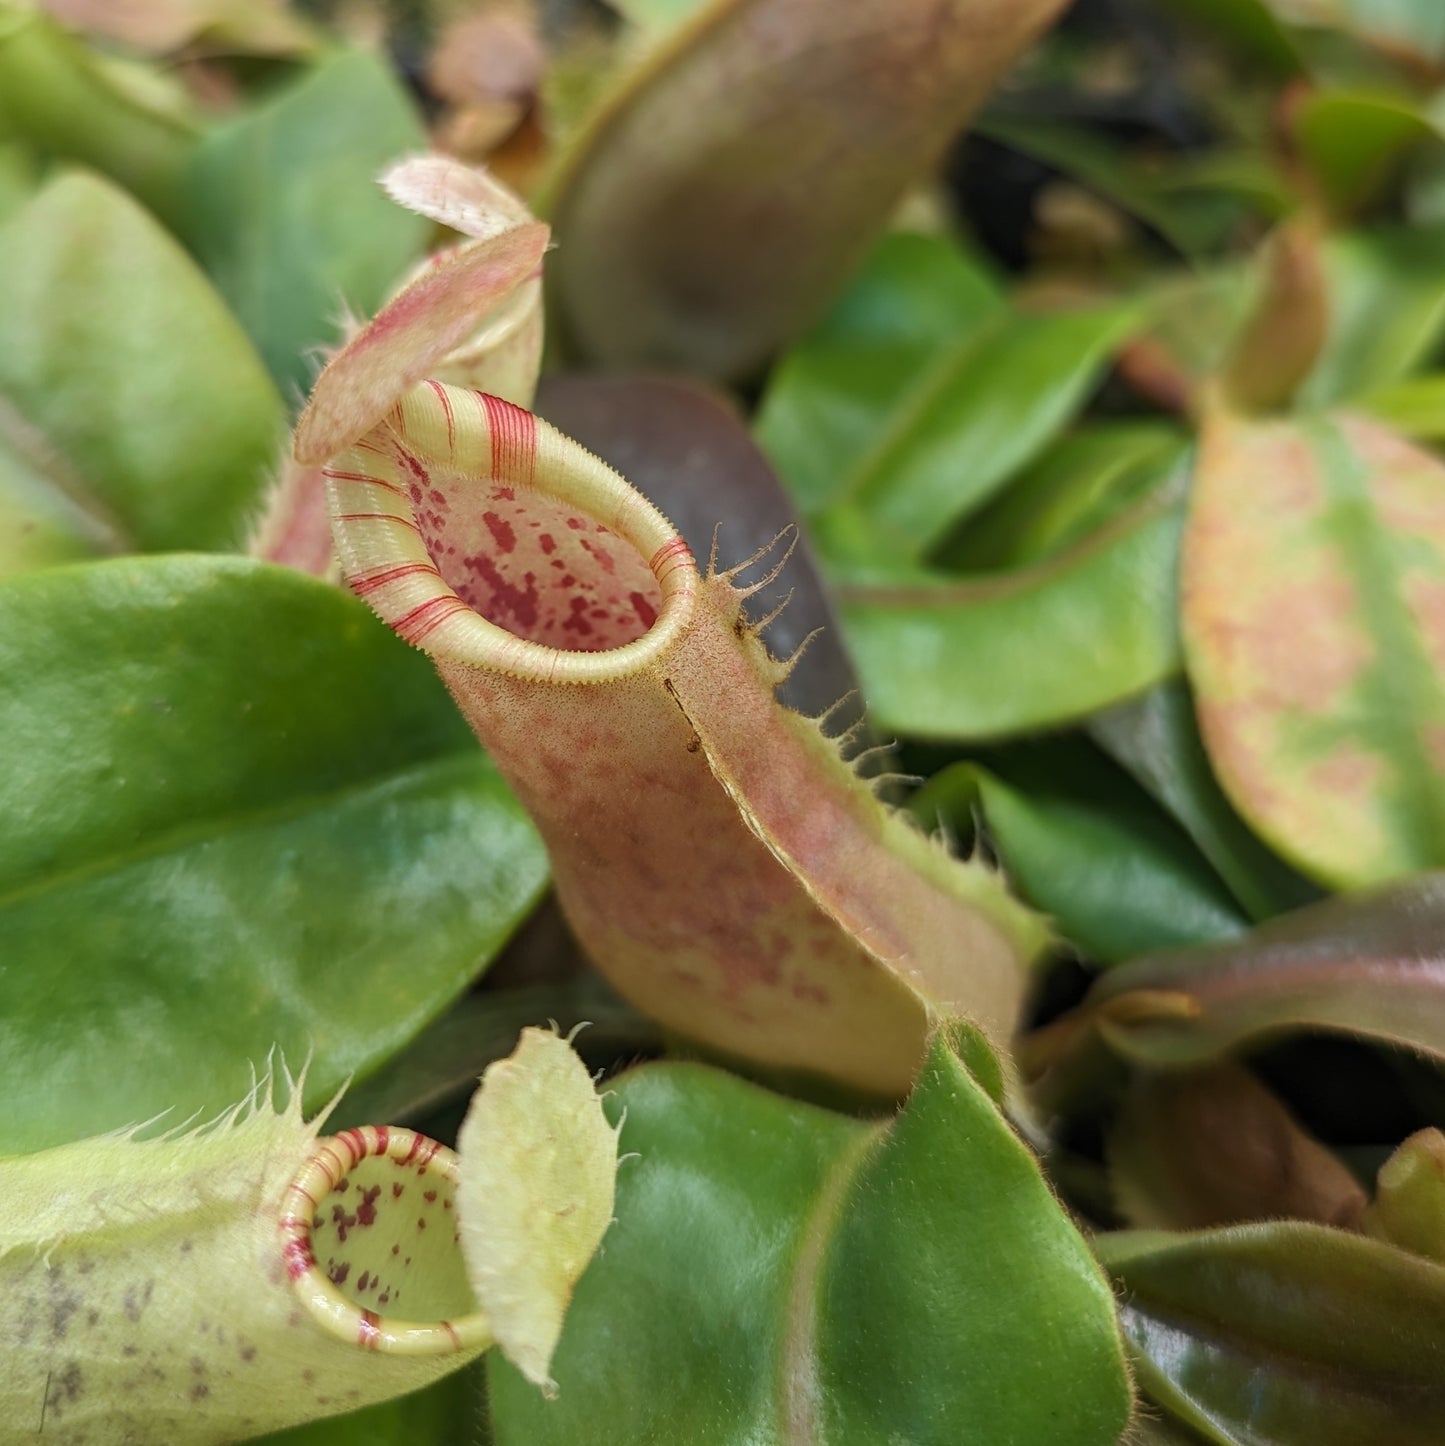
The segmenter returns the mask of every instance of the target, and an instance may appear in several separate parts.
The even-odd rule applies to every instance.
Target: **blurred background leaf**
[[[250,343],[208,281],[162,227],[121,190],[96,176],[76,172],[51,182],[0,229],[0,268],[7,280],[0,311],[0,574],[62,561],[136,551],[230,547],[239,541],[248,515],[256,506],[286,422],[280,400]]]
[[[1097,1242],[1100,1256],[1125,1293],[1121,1314],[1141,1386],[1173,1415],[1219,1446],[1252,1446],[1263,1441],[1288,1446],[1357,1446],[1362,1441],[1383,1440],[1414,1446],[1437,1442],[1445,1428],[1445,1268],[1359,1236],[1308,1223],[1278,1222],[1179,1236],[1144,1231],[1104,1237]]]
[[[1441,601],[1445,596],[1445,466],[1364,419],[1315,417],[1258,424],[1217,414],[1207,421],[1193,487],[1182,568],[1182,624],[1205,746],[1226,793],[1265,839],[1304,873],[1337,887],[1377,882],[1445,862],[1445,635],[1441,634]]]
[[[301,400],[319,368],[319,348],[338,342],[346,316],[370,316],[421,252],[428,223],[389,201],[375,182],[385,164],[423,148],[426,137],[411,99],[392,70],[373,54],[340,51],[325,59],[269,99],[208,132],[197,149],[185,175],[183,234],[245,327],[289,403]]]
[[[1102,977],[1091,992],[1083,1017],[1098,1021],[1112,1047],[1140,1063],[1176,1068],[1221,1059],[1246,1043],[1301,1031],[1333,1031],[1410,1048],[1438,1063],[1445,1059],[1445,966],[1441,959],[1445,880],[1438,874],[1423,874],[1392,886],[1325,901],[1278,918],[1235,940],[1138,958]]]
[[[961,762],[935,775],[911,800],[912,809],[926,827],[945,822],[956,836],[969,837],[973,809],[981,810],[989,840],[1014,887],[1084,954],[1102,964],[1117,963],[1153,949],[1236,936],[1246,924],[1224,885],[1179,827],[1105,757],[1082,739],[1062,738],[987,754],[987,767]]]

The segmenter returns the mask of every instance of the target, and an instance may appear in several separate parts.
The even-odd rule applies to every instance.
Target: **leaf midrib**
[[[883,1147],[892,1125],[880,1124],[864,1130],[837,1158],[813,1206],[801,1235],[785,1306],[783,1333],[779,1355],[779,1440],[787,1446],[817,1446],[821,1439],[818,1411],[823,1389],[817,1369],[818,1286],[830,1247],[842,1220],[851,1187],[869,1157]]]
[[[1011,308],[1000,301],[957,340],[940,346],[934,356],[922,365],[897,399],[870,446],[866,448],[834,492],[824,512],[847,505],[862,506],[898,450],[907,444],[921,423],[955,383],[959,372],[1017,319]]]
[[[1185,487],[1181,481],[1164,485],[1075,544],[1028,566],[961,578],[940,571],[937,581],[926,584],[844,584],[834,589],[842,605],[900,608],[927,608],[988,603],[1026,594],[1052,583],[1113,548],[1164,515],[1182,510]]]
[[[313,813],[324,812],[373,792],[380,794],[432,776],[444,777],[449,769],[459,773],[481,764],[484,770],[492,771],[483,753],[460,748],[455,752],[351,781],[329,789],[303,793],[284,802],[170,827],[150,835],[136,847],[109,851],[59,871],[51,872],[0,895],[0,911],[54,892],[170,854],[178,854],[231,835],[278,826]]]
[[[81,516],[89,527],[89,540],[106,555],[119,556],[140,551],[140,545],[130,529],[112,509],[103,502],[96,487],[52,440],[24,415],[11,396],[0,389],[0,441],[16,455],[34,477],[63,502],[68,510]]]
[[[1391,704],[1378,714],[1389,741],[1389,757],[1403,764],[1399,785],[1389,790],[1395,816],[1408,832],[1410,853],[1420,865],[1444,861],[1437,841],[1445,838],[1445,788],[1410,787],[1409,778],[1431,780],[1439,776],[1424,742],[1423,720],[1440,714],[1440,697],[1433,683],[1435,672],[1396,584],[1398,575],[1392,561],[1390,532],[1371,493],[1364,460],[1333,420],[1320,416],[1306,426],[1321,462],[1320,477],[1329,495],[1328,533],[1339,548],[1357,592],[1369,632],[1377,642],[1377,654],[1367,676]]]

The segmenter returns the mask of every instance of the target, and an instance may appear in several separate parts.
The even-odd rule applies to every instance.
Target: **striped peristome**
[[[538,418],[500,398],[430,378],[399,388],[388,409],[347,447],[324,460],[341,571],[351,586],[403,637],[428,653],[473,727],[532,814],[548,844],[559,899],[578,937],[615,986],[661,1022],[721,1054],[816,1075],[876,1097],[896,1098],[909,1088],[934,1018],[962,1012],[1003,1048],[1016,1026],[1029,961],[1044,931],[982,864],[962,864],[882,805],[819,725],[780,706],[773,692],[791,664],[770,657],[744,607],[761,571],[783,565],[760,556],[729,570],[700,570],[681,535],[655,507],[612,469]]]

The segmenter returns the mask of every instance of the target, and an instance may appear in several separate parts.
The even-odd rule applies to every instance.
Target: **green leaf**
[[[933,573],[922,582],[845,586],[839,591],[848,640],[864,682],[871,717],[880,728],[922,737],[977,740],[1072,721],[1151,686],[1174,673],[1180,665],[1175,578],[1183,509],[1172,491],[1156,495],[1068,551],[1030,569],[964,581]]]
[[[181,177],[197,142],[196,126],[180,83],[147,66],[92,52],[36,7],[0,0],[0,123],[44,154],[100,170],[172,225],[182,213]]]
[[[984,280],[944,243],[900,236],[883,249],[829,318],[779,365],[760,413],[757,433],[807,515],[815,516],[821,545],[854,532],[885,536],[890,549],[901,557],[916,557],[944,538],[954,523],[983,503],[1054,437],[1084,402],[1134,318],[1132,308],[1113,306],[1035,314],[1016,313],[1002,306]],[[899,309],[893,322],[879,323],[891,303]]]
[[[1373,200],[1389,180],[1410,147],[1439,134],[1427,116],[1401,96],[1356,91],[1322,90],[1305,93],[1291,115],[1293,137],[1301,158],[1335,211],[1350,214]]]
[[[1061,740],[992,756],[989,769],[963,763],[944,770],[914,797],[911,807],[926,827],[942,819],[966,836],[975,799],[981,803],[990,838],[1014,887],[1088,957],[1103,963],[1116,963],[1153,949],[1236,936],[1246,925],[1223,885],[1181,830],[1125,774],[1081,740]]]
[[[1439,1064],[1445,1061],[1445,876],[1437,872],[1366,893],[1324,901],[1263,925],[1242,938],[1141,959],[1108,972],[1093,988],[1074,1021],[1097,1024],[1113,1049],[1138,1063],[1174,1068],[1201,1064],[1288,1033],[1326,1031],[1417,1051]]]
[[[1438,444],[1445,439],[1445,373],[1433,372],[1426,375],[1408,378],[1369,390],[1356,399],[1357,405],[1387,427],[1413,440]]]
[[[829,513],[856,514],[917,557],[942,540],[954,525],[992,496],[1070,421],[1097,384],[1110,356],[1134,322],[1132,308],[1109,307],[1041,314],[1002,315],[969,342],[936,357],[898,408],[878,418],[866,449],[845,472]],[[834,517],[826,515],[820,535],[825,548]]]
[[[416,1393],[358,1411],[252,1439],[254,1446],[458,1446],[459,1442],[482,1446],[475,1438],[484,1406],[483,1382],[479,1365],[452,1374]]]
[[[35,158],[28,147],[20,143],[4,139],[3,114],[0,114],[0,223],[9,220],[33,194],[38,180],[38,166]]]
[[[940,238],[898,233],[882,240],[857,278],[822,321],[776,365],[755,422],[757,438],[779,470],[804,515],[815,515],[841,496],[850,473],[892,415],[908,411],[909,400],[940,357],[976,338],[984,324],[1001,313],[1002,299],[990,278],[953,244]]]
[[[777,1097],[720,1072],[693,1065],[645,1066],[620,1080],[611,1107],[626,1118],[622,1143],[641,1157],[620,1172],[616,1225],[576,1292],[555,1363],[559,1400],[541,1402],[513,1370],[494,1360],[489,1367],[495,1436],[499,1446],[678,1441],[694,1446],[815,1440],[948,1446],[1056,1443],[1064,1420],[1071,1446],[1113,1446],[1130,1414],[1110,1295],[1031,1156],[958,1060],[936,1040],[907,1108],[888,1124],[869,1124]]]
[[[85,564],[16,578],[0,589],[0,732],[8,741],[0,771],[0,933],[6,941],[0,977],[0,1090],[7,1101],[0,1152],[30,1150],[173,1110],[172,1121],[233,1102],[275,1046],[295,1068],[309,1060],[307,1101],[323,1103],[349,1075],[367,1073],[421,1028],[477,974],[534,901],[546,875],[540,842],[428,668],[347,595],[297,573],[239,559],[176,557]]]
[[[189,242],[252,337],[276,381],[288,393],[305,391],[314,377],[316,348],[335,341],[345,312],[370,316],[418,254],[428,233],[425,220],[389,202],[374,180],[385,164],[425,146],[425,133],[400,83],[382,60],[361,51],[333,55],[268,101],[209,133],[196,153],[186,178],[186,232]]]
[[[1083,425],[1053,444],[990,505],[972,517],[940,554],[940,561],[949,568],[972,572],[1011,569],[1046,560],[1080,542],[1169,482],[1188,455],[1185,439],[1175,427],[1163,421],[1104,421]]]
[[[1163,684],[1090,720],[1089,735],[1175,817],[1226,884],[1251,919],[1261,921],[1319,899],[1320,889],[1298,875],[1265,847],[1236,814],[1216,782],[1197,731],[1192,697],[1182,679]]]
[[[86,498],[86,487],[38,432],[24,423],[12,409],[0,400],[0,560],[0,578],[62,562],[78,561],[126,551],[128,540],[108,512]]]
[[[122,551],[225,547],[235,540],[260,491],[285,422],[279,399],[246,337],[200,271],[156,221],[121,191],[94,176],[70,173],[49,185],[0,231],[0,271],[8,279],[0,307],[0,496],[9,534],[0,559],[9,571],[66,558]]]
[[[1324,352],[1298,396],[1302,406],[1326,406],[1400,379],[1419,368],[1435,350],[1445,328],[1445,224],[1339,235],[1324,248],[1330,319]]]
[[[1304,873],[1336,888],[1375,882],[1445,862],[1445,639],[1440,603],[1445,596],[1445,465],[1360,417],[1316,418],[1253,425],[1220,413],[1206,423],[1183,552],[1183,637],[1205,745],[1221,784],[1252,827]]]
[[[1445,1435],[1445,1268],[1362,1237],[1310,1223],[1278,1222],[1237,1227],[1181,1237],[1143,1232],[1103,1236],[1095,1242],[1101,1258],[1127,1294],[1121,1311],[1141,1387],[1168,1414],[1220,1446],[1355,1446],[1375,1440],[1397,1446],[1435,1446]]]

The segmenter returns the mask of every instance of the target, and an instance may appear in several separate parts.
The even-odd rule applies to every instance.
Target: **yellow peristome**
[[[514,1054],[489,1066],[459,1135],[461,1243],[473,1289],[490,1322],[497,1344],[529,1380],[552,1392],[549,1368],[572,1292],[612,1221],[617,1160],[617,1141],[586,1068],[567,1042],[548,1030],[525,1029]]]

